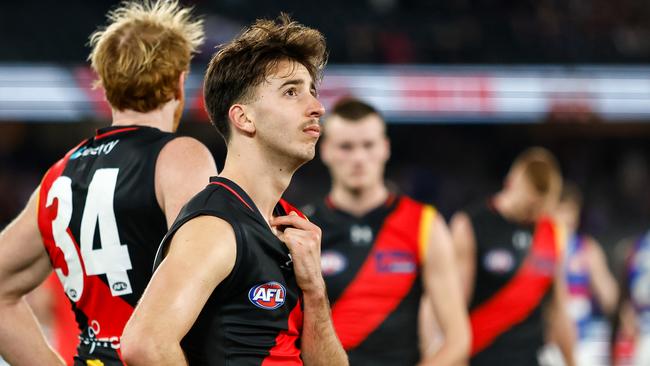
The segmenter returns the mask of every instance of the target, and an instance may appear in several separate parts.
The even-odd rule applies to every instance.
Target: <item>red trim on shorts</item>
[[[126,128],[122,128],[113,130],[100,134],[96,134],[95,139],[96,140],[98,140],[115,134],[136,130],[140,128],[138,127],[124,127]]]
[[[212,182],[209,184],[213,184],[221,186],[225,188],[238,198],[244,205],[250,209],[250,210],[255,211],[238,193],[226,184],[222,182]]]
[[[558,252],[555,231],[553,224],[549,219],[542,219],[536,227],[530,252],[519,269],[510,282],[505,285],[489,299],[471,311],[470,318],[472,333],[472,340],[471,355],[475,355],[487,348],[501,335],[517,324],[525,320],[541,303],[554,281],[554,272],[557,265]]]

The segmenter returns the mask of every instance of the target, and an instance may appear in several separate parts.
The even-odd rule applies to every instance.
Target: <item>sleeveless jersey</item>
[[[491,207],[483,206],[474,212],[470,212],[476,244],[476,269],[474,293],[470,305],[470,319],[472,331],[471,365],[537,365],[537,351],[544,346],[542,312],[542,303],[550,293],[558,260],[558,241],[553,223],[547,218],[541,219],[536,226],[519,225],[507,221]]]
[[[628,260],[627,269],[627,275],[630,297],[631,301],[636,312],[639,326],[642,335],[650,337],[650,231],[635,243],[632,253]]]
[[[348,354],[351,365],[415,365],[420,357],[418,338],[418,311],[422,294],[421,265],[424,259],[430,230],[435,213],[433,207],[421,204],[405,196],[391,195],[384,204],[361,217],[356,217],[336,208],[328,198],[324,203],[310,209],[313,213],[309,218],[322,229],[322,269],[332,307],[332,318],[337,334]]]
[[[48,170],[41,183],[38,206],[38,222],[43,241],[53,267],[72,305],[80,331],[76,362],[86,365],[86,360],[100,360],[105,365],[120,365],[120,339],[123,329],[152,274],[151,269],[157,246],[167,230],[165,217],[156,199],[154,179],[157,157],[164,145],[176,136],[151,127],[137,126],[116,126],[98,130],[97,134],[71,150]]]
[[[163,240],[156,256],[155,267],[160,264],[172,237],[181,226],[193,218],[203,215],[215,216],[228,222],[234,230],[236,241],[236,260],[231,273],[218,285],[209,298],[193,326],[181,343],[190,365],[242,365],[287,366],[302,365],[299,344],[303,321],[300,289],[297,284],[288,248],[273,233],[249,196],[235,183],[225,178],[213,177],[210,184],[184,207],[169,232]],[[283,215],[291,211],[303,214],[282,200],[276,206],[275,215]]]
[[[586,240],[580,235],[575,234],[570,237],[568,242],[565,263],[565,271],[569,295],[569,314],[577,325],[578,335],[578,341],[586,339],[608,339],[607,333],[601,333],[605,330],[607,320],[600,307],[591,288],[591,278],[589,272],[587,253],[588,249]]]

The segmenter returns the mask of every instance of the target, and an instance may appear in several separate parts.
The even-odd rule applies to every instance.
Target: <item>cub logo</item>
[[[272,281],[267,283],[255,286],[250,289],[248,295],[249,300],[256,306],[263,309],[270,310],[276,309],[283,305],[285,301],[286,290],[285,290],[284,286],[277,282]]]

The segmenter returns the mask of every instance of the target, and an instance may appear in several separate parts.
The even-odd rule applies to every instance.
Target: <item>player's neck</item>
[[[266,155],[254,149],[229,144],[224,166],[220,176],[231,180],[239,185],[249,196],[267,221],[271,218],[275,207],[290,183],[293,175],[297,167],[281,166],[281,162],[277,158],[274,162],[263,155]]]
[[[358,217],[363,216],[374,209],[385,203],[389,196],[389,192],[387,188],[383,183],[359,190],[351,190],[339,184],[334,183],[329,196],[333,204],[339,209]]]
[[[166,132],[173,132],[174,126],[174,113],[178,102],[174,100],[168,102],[160,108],[155,110],[143,113],[128,109],[120,111],[114,109],[112,112],[112,126],[134,125],[154,127]]]

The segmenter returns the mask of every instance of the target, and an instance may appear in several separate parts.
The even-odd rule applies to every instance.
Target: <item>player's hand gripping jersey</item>
[[[209,298],[199,316],[181,344],[190,365],[248,365],[281,366],[302,365],[299,344],[303,321],[303,314],[300,299],[302,293],[297,284],[288,247],[275,236],[249,196],[235,183],[223,177],[213,177],[210,184],[184,207],[161,245],[156,258],[156,267],[162,262],[166,248],[174,234],[184,223],[198,216],[209,215],[225,220],[233,227],[236,240],[236,259],[231,273],[218,285]],[[275,216],[283,216],[293,211],[302,216],[298,210],[282,200],[275,207]]]

